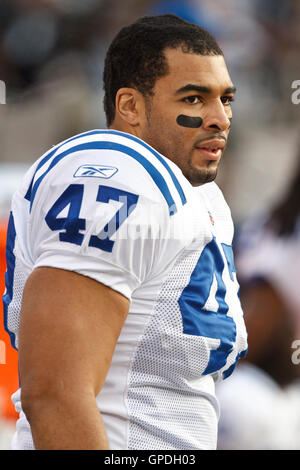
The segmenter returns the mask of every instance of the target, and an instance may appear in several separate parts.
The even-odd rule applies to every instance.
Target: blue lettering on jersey
[[[52,231],[60,230],[59,237],[60,241],[69,242],[80,246],[83,242],[84,236],[80,231],[85,230],[86,226],[86,220],[78,217],[80,212],[83,197],[84,185],[80,184],[72,184],[62,193],[48,212],[45,218],[47,224]],[[69,206],[67,217],[58,217],[61,211]]]
[[[136,206],[139,196],[132,193],[108,186],[102,186],[100,185],[98,190],[97,201],[107,203],[111,200],[121,201],[122,205],[110,221],[109,221],[98,235],[92,235],[89,242],[89,246],[98,248],[107,252],[111,252],[115,242],[109,239],[119,228],[132,212]]]
[[[69,242],[81,246],[84,239],[84,234],[80,232],[86,229],[86,220],[79,217],[84,194],[84,184],[70,184],[67,188],[60,196],[52,206],[45,217],[46,222],[49,228],[53,231],[59,231],[59,240],[63,242]],[[90,236],[89,246],[97,248],[107,252],[112,252],[115,241],[110,239],[132,212],[135,209],[139,196],[129,192],[108,186],[99,185],[96,201],[100,202],[109,203],[111,199],[122,203],[121,207],[98,234]],[[68,213],[66,217],[59,217],[59,214],[68,206]]]
[[[219,348],[210,350],[210,355],[207,367],[203,373],[204,375],[213,373],[225,366],[228,356],[233,349],[233,345],[236,339],[236,325],[232,317],[227,315],[229,308],[225,300],[226,290],[226,286],[223,279],[223,273],[226,268],[221,251],[214,236],[211,242],[207,244],[201,254],[188,284],[184,289],[179,299],[179,304],[182,316],[183,326],[183,333],[191,335],[201,336],[220,340]],[[230,245],[222,244],[223,251],[227,262],[227,267],[232,281],[234,280],[233,275],[235,271],[232,249]],[[217,288],[215,296],[218,306],[216,311],[209,310],[204,308],[210,295],[212,285],[215,277]],[[245,356],[246,350],[236,358],[236,362],[223,373],[224,378],[228,377],[232,372],[240,356]]]
[[[112,176],[118,172],[118,168],[110,166],[100,165],[92,165],[94,164],[87,165],[87,164],[79,167],[76,171],[74,175],[74,177],[95,177],[107,179],[111,178]]]

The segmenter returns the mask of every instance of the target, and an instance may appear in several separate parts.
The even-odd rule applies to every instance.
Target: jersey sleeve
[[[154,268],[163,248],[158,236],[168,224],[169,213],[168,208],[153,180],[143,166],[123,155],[101,152],[73,154],[69,161],[62,161],[48,173],[38,188],[31,206],[29,236],[34,267],[46,266],[70,270],[94,279],[112,288],[130,299],[133,291],[148,277],[154,273]]]

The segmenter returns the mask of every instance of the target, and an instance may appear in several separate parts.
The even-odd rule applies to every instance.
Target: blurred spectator
[[[299,288],[300,270],[300,150],[298,156],[298,166],[293,179],[284,198],[267,214],[247,221],[240,232],[236,245],[236,262],[241,288],[241,299],[243,303],[247,325],[250,345],[248,356],[250,362],[265,370],[279,385],[285,386],[296,378],[300,378],[300,367],[295,366],[291,360],[291,345],[293,341],[300,338],[300,292]]]
[[[244,362],[238,366],[233,374],[223,382],[217,385],[216,390],[221,409],[218,436],[218,450],[300,450],[300,444],[299,435],[300,431],[299,420],[300,415],[299,402],[300,387],[295,385],[286,389],[281,389],[272,378],[261,369],[249,363]]]

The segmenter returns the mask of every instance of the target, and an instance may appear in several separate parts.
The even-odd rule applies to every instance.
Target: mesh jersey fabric
[[[246,334],[231,249],[233,227],[229,209],[217,185],[212,182],[199,188],[193,188],[176,165],[135,137],[119,132],[96,130],[74,137],[45,153],[25,176],[22,186],[13,198],[10,225],[9,261],[4,302],[6,326],[16,347],[18,347],[18,326],[23,288],[27,278],[36,267],[49,266],[74,271],[108,285],[130,299],[130,309],[116,346],[110,368],[104,385],[96,399],[104,421],[111,449],[212,449],[216,447],[218,416],[219,412],[214,390],[215,383],[231,373],[239,357],[247,348]],[[16,449],[34,448],[29,425],[21,406],[21,389],[13,395],[13,401],[20,416],[12,446]],[[85,220],[84,226],[74,234],[67,225],[75,205],[75,220]],[[130,207],[121,218],[124,194]],[[103,243],[100,236],[108,229],[109,245]],[[122,219],[109,231],[108,222]]]

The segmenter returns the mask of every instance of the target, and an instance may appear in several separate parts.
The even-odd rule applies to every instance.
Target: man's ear
[[[133,127],[140,125],[141,115],[144,106],[141,93],[135,89],[131,88],[120,88],[117,93],[116,98],[116,112],[121,118],[123,120]]]

